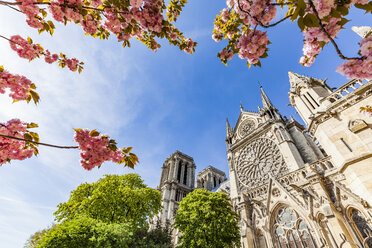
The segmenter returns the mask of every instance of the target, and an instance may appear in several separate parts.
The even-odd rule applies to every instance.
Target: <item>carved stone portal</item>
[[[271,139],[263,138],[259,138],[250,143],[241,150],[239,156],[237,160],[237,168],[236,168],[238,179],[243,186],[250,188],[258,186],[264,183],[269,179],[269,175],[276,177],[288,170],[284,162],[278,146]]]

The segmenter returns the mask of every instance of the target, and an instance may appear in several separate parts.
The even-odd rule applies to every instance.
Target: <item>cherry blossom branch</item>
[[[261,27],[265,28],[269,28],[275,26],[289,18],[292,17],[293,13],[292,15],[289,15],[282,19],[274,23],[266,25],[262,23],[262,22],[257,19],[257,17],[253,16],[248,12],[242,9],[241,4],[240,6],[240,1],[238,0],[238,6],[240,10],[241,11],[247,14],[257,22]]]
[[[282,6],[295,4],[298,2],[296,1],[292,2],[288,2],[282,3],[271,3],[268,5],[278,6]]]
[[[320,17],[312,0],[308,0],[309,3],[311,8],[313,11],[317,19],[319,26],[322,31],[327,37],[331,42],[335,48],[338,55],[341,59],[348,60],[352,60],[356,59],[358,60],[362,60],[365,58],[361,57],[347,57],[343,55],[337,44],[334,40],[329,34],[326,30],[322,21]]]
[[[9,5],[17,6],[23,4],[20,2],[12,2],[0,1],[0,5],[5,5],[9,7],[12,7]],[[103,9],[100,9],[92,7],[86,6],[81,6],[82,9],[86,9],[99,11],[104,12],[106,8],[105,6]],[[38,5],[51,5],[51,2],[36,2],[31,4]],[[73,5],[63,4],[59,4],[59,6],[64,7],[72,8],[76,8],[78,6]],[[117,11],[117,13],[123,14],[127,14],[129,12],[127,11]],[[14,9],[18,11],[20,10]],[[110,6],[109,8],[111,8]]]
[[[0,35],[0,38],[2,38],[10,42],[16,43],[17,45],[17,43],[8,38],[4,36]]]
[[[11,136],[0,134],[0,137],[3,137],[12,139],[19,140],[40,145],[56,148],[63,149],[77,149],[80,147],[78,146],[61,146],[55,145],[39,142],[34,141],[21,138]]]

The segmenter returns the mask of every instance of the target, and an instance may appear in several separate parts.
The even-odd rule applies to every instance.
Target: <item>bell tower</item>
[[[332,89],[326,84],[326,80],[321,80],[310,77],[303,76],[290,71],[288,72],[290,84],[290,90],[289,95],[290,103],[297,111],[307,126],[310,124],[311,120],[318,112],[322,111],[321,107],[323,99],[330,95],[332,93]]]
[[[176,151],[170,156],[166,159],[162,167],[162,171],[159,185],[157,190],[161,191],[162,199],[162,210],[159,217],[162,223],[165,223],[167,220],[171,222],[173,221],[173,218],[177,211],[179,202],[189,193],[193,190],[195,181],[195,171],[196,167],[193,158],[179,151]]]

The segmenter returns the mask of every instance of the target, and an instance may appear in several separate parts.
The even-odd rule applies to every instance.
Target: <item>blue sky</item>
[[[199,43],[196,53],[191,56],[161,41],[162,47],[156,54],[134,40],[131,49],[124,49],[113,37],[106,41],[100,41],[84,35],[81,29],[73,25],[64,26],[58,25],[53,38],[46,34],[39,35],[33,30],[26,27],[23,16],[5,7],[0,8],[0,34],[8,37],[15,34],[28,35],[52,51],[60,51],[84,61],[86,65],[82,74],[73,73],[61,68],[38,61],[29,62],[18,57],[4,40],[0,41],[0,63],[13,73],[24,74],[37,84],[41,100],[38,106],[21,102],[12,104],[10,98],[0,94],[0,123],[15,118],[39,123],[38,131],[42,142],[73,146],[73,128],[96,128],[116,139],[120,146],[134,146],[134,151],[139,156],[140,164],[134,171],[108,162],[99,169],[85,172],[79,164],[79,151],[61,150],[40,147],[40,155],[36,158],[4,164],[0,169],[0,246],[6,248],[22,247],[27,238],[33,233],[51,224],[57,204],[68,199],[70,191],[82,183],[95,181],[106,174],[139,173],[150,187],[157,187],[162,162],[177,149],[195,158],[198,172],[210,164],[227,173],[225,134],[226,116],[234,126],[240,112],[239,106],[241,102],[246,110],[256,110],[260,102],[258,81],[262,85],[274,104],[283,115],[298,117],[293,109],[288,106],[288,70],[322,79],[327,78],[332,87],[337,87],[348,81],[334,71],[341,62],[336,55],[334,48],[328,45],[311,68],[304,68],[297,63],[302,53],[302,36],[297,26],[289,21],[269,30],[268,35],[273,44],[269,45],[269,58],[262,60],[262,68],[247,69],[246,62],[235,57],[226,68],[215,56],[225,43],[215,43],[211,38],[214,17],[225,5],[224,1],[202,0],[189,2],[177,23],[186,36],[190,36]],[[348,55],[355,55],[360,37],[350,30],[351,25],[365,25],[371,22],[370,16],[365,16],[362,11],[354,10],[351,15],[352,21],[341,33],[338,40],[342,51]]]

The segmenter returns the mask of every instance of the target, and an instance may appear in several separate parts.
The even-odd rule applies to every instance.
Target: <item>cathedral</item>
[[[229,166],[228,180],[224,172],[209,166],[195,176],[196,166],[192,157],[177,151],[165,160],[163,165],[158,189],[162,192],[162,211],[158,217],[162,222],[171,221],[177,212],[179,201],[195,188],[204,188],[210,191],[220,191],[229,195],[233,208],[240,215],[241,248],[320,248],[324,247],[337,248],[349,247],[356,248],[372,248],[372,118],[360,113],[360,107],[372,104],[372,82],[352,80],[337,89],[332,89],[325,81],[289,72],[290,89],[288,94],[291,106],[295,108],[305,124],[305,127],[295,120],[281,115],[261,87],[262,106],[258,112],[247,111],[240,107],[240,115],[234,127],[227,120],[226,131],[227,161]],[[173,238],[176,243],[180,234],[175,229]]]

